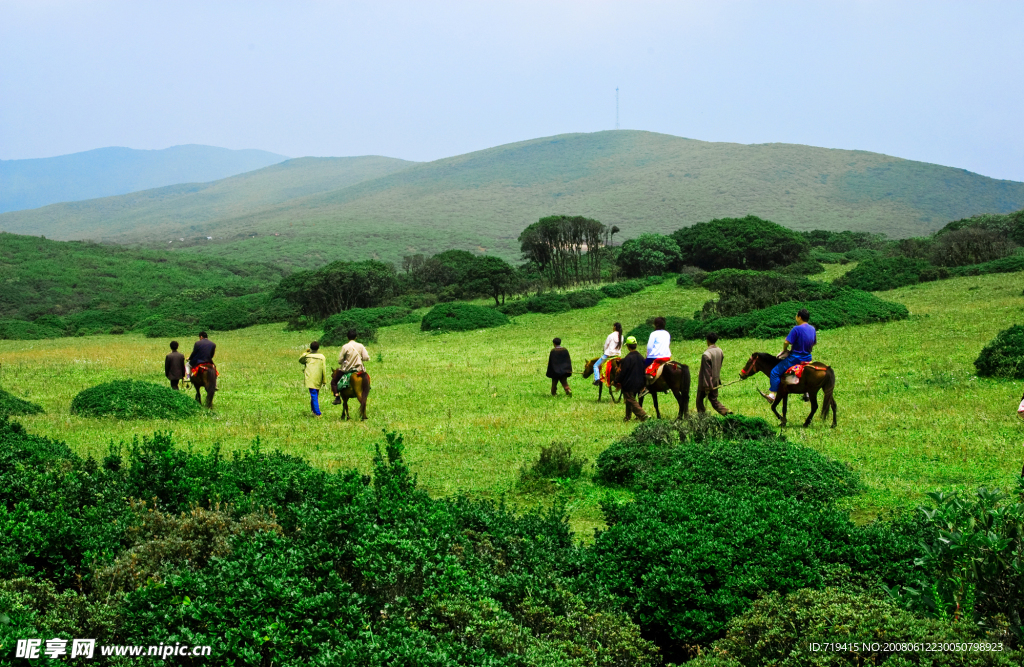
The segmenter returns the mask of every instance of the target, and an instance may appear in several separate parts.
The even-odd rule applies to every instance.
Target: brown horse
[[[205,364],[193,369],[190,381],[196,393],[196,402],[203,404],[200,393],[201,388],[206,390],[206,398],[205,407],[212,410],[214,395],[217,389],[217,373],[216,366],[212,364]]]
[[[817,393],[821,389],[824,395],[821,417],[825,421],[831,408],[832,414],[831,428],[835,428],[837,419],[834,395],[835,377],[833,368],[820,364],[806,366],[798,382],[792,383],[795,378],[790,375],[784,376],[783,381],[772,405],[772,410],[781,422],[780,426],[785,427],[787,422],[788,394],[809,394],[812,409],[803,426],[808,427],[818,409]],[[768,377],[780,360],[770,353],[754,352],[740,373],[740,379],[746,379],[760,372]],[[777,407],[781,401],[784,411],[779,415]]]
[[[675,361],[671,361],[664,364],[661,375],[656,382],[647,385],[638,398],[641,407],[647,392],[652,398],[657,418],[661,419],[657,394],[671,391],[677,401],[679,412],[676,419],[680,419],[688,415],[691,378],[688,366]],[[612,369],[618,371],[617,366]],[[611,380],[615,381],[614,375]]]
[[[348,400],[355,397],[360,405],[361,420],[367,420],[366,410],[367,400],[370,389],[370,376],[364,371],[357,372],[351,377],[349,386],[339,391],[338,384],[343,374],[339,368],[332,373],[331,389],[336,398],[335,405],[339,400],[343,401],[342,419],[350,419]]]
[[[617,403],[621,397],[621,389],[614,384],[610,378],[614,377],[617,372],[621,359],[616,357],[611,359],[611,367],[608,388],[609,395],[613,403]],[[588,360],[581,375],[586,380],[593,378],[593,368],[599,357]],[[597,402],[601,401],[603,391],[606,383],[603,380],[599,386],[599,393]]]

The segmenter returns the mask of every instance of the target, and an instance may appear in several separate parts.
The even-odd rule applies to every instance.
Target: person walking
[[[665,363],[671,360],[671,353],[670,348],[671,336],[665,328],[666,324],[665,317],[655,317],[654,324],[655,329],[650,335],[647,344],[645,364],[646,373],[652,381],[656,376],[658,368]]]
[[[340,350],[338,361],[339,367],[333,374],[331,380],[331,388],[335,398],[333,404],[337,405],[343,403],[340,394],[341,390],[348,387],[353,373],[366,372],[363,362],[369,360],[368,350],[360,343],[356,341],[357,333],[356,329],[348,329],[347,334],[348,341]]]
[[[325,356],[319,352],[319,341],[313,341],[304,353],[300,357],[298,362],[304,366],[304,375],[305,385],[309,391],[312,412],[315,417],[322,417],[319,405],[319,391],[327,382],[327,366]]]
[[[557,387],[560,382],[566,395],[572,397],[572,392],[566,380],[572,375],[572,367],[570,354],[567,349],[561,346],[561,339],[557,337],[553,339],[554,348],[550,351],[546,376],[551,379],[551,396],[557,395]]]
[[[721,384],[720,373],[724,358],[724,353],[716,344],[718,338],[716,333],[710,332],[706,336],[707,348],[702,355],[698,380],[698,386],[696,398],[697,412],[702,413],[706,412],[705,405],[705,397],[709,400],[712,408],[722,415],[732,414],[718,399],[718,388]]]
[[[185,376],[186,372],[184,355],[178,351],[179,345],[178,341],[171,341],[170,346],[171,352],[165,356],[165,376],[170,382],[171,389],[179,390],[179,383]]]
[[[645,372],[645,359],[637,350],[637,339],[633,336],[629,336],[624,340],[628,351],[620,363],[617,379],[622,391],[623,401],[625,405],[625,415],[624,422],[630,421],[632,415],[636,415],[641,422],[646,420],[648,416],[635,397],[646,387]]]
[[[604,344],[603,353],[596,362],[593,369],[593,383],[596,387],[601,384],[600,372],[602,364],[609,359],[620,356],[623,340],[622,325],[618,322],[613,323],[613,331],[608,335]]]

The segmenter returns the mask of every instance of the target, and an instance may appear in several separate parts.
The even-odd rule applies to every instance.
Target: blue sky
[[[0,0],[0,159],[43,157],[114,145],[153,149],[187,143],[268,150],[290,156],[379,154],[415,160],[429,160],[538,136],[614,128],[616,86],[620,87],[620,126],[706,140],[746,143],[786,142],[872,151],[963,168],[989,176],[1024,181],[1024,58],[1019,47],[1024,28],[1024,2],[640,2],[427,2],[164,2]]]

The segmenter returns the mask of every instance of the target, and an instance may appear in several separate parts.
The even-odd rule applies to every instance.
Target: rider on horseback
[[[800,309],[795,318],[797,325],[793,327],[784,341],[782,353],[779,355],[780,361],[770,373],[770,390],[768,394],[762,394],[768,402],[775,403],[776,393],[780,387],[783,376],[788,369],[800,363],[812,362],[811,350],[816,343],[816,331],[809,323],[810,315],[807,309]]]
[[[595,363],[593,369],[593,385],[601,385],[600,373],[602,364],[609,359],[620,356],[623,339],[623,332],[621,323],[615,322],[613,326],[613,332],[609,334],[605,341],[602,355]]]
[[[671,359],[670,343],[672,338],[666,328],[666,318],[658,316],[654,320],[655,329],[650,335],[647,343],[645,364],[648,384],[652,383],[656,377],[658,368]]]
[[[340,350],[338,361],[339,367],[337,371],[340,375],[338,379],[331,384],[335,396],[334,405],[342,404],[340,391],[348,386],[353,373],[360,373],[365,371],[363,362],[369,360],[369,354],[365,347],[355,340],[357,333],[354,328],[347,331],[348,342]]]

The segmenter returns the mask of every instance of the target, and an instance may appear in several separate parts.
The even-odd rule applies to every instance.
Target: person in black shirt
[[[189,363],[192,368],[195,368],[201,364],[206,363],[212,363],[216,347],[214,343],[208,339],[207,333],[201,330],[199,337],[194,346],[189,358]]]
[[[170,382],[171,388],[175,390],[179,389],[178,383],[185,377],[185,358],[183,354],[177,351],[179,346],[178,341],[171,341],[170,346],[171,352],[165,356],[165,375]]]
[[[645,421],[648,416],[635,397],[646,387],[645,364],[645,357],[637,351],[637,339],[633,336],[628,336],[625,341],[628,352],[619,364],[619,368],[615,381],[620,385],[625,406],[625,422],[630,421],[632,415],[636,415],[640,421]]]
[[[547,371],[546,376],[552,380],[551,389],[552,396],[557,395],[557,386],[560,382],[566,394],[566,395],[572,397],[572,392],[566,380],[572,375],[572,367],[570,355],[567,349],[561,346],[561,340],[557,337],[553,339],[554,348],[550,351]]]

